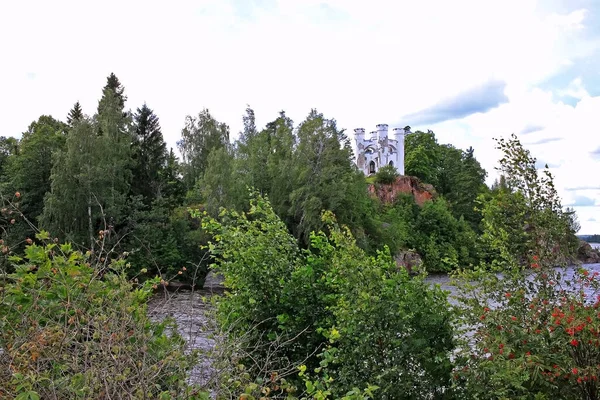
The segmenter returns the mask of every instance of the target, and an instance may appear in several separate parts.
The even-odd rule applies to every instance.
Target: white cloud
[[[581,99],[585,97],[589,97],[589,93],[587,91],[583,86],[582,79],[579,77],[571,81],[567,88],[558,91],[559,96],[569,96],[577,99]]]
[[[62,119],[76,100],[80,100],[86,113],[94,113],[107,75],[114,71],[126,87],[129,108],[136,108],[146,101],[159,115],[168,144],[174,147],[187,114],[194,114],[207,106],[215,117],[231,125],[234,136],[241,127],[241,118],[247,103],[255,109],[259,125],[270,121],[283,109],[298,123],[314,106],[350,131],[355,127],[373,128],[378,123],[390,123],[492,79],[506,82],[505,93],[510,102],[488,112],[433,126],[441,142],[450,142],[459,147],[473,146],[478,157],[491,174],[498,155],[490,138],[521,131],[528,126],[546,127],[527,136],[528,141],[561,136],[566,140],[532,147],[535,155],[551,164],[562,164],[555,174],[560,187],[586,184],[591,177],[580,168],[598,168],[598,163],[586,155],[586,150],[600,147],[597,137],[591,133],[600,110],[599,99],[590,97],[582,80],[573,81],[563,92],[580,100],[575,107],[556,101],[552,92],[536,89],[536,85],[575,65],[598,48],[598,41],[583,39],[588,13],[584,8],[559,13],[536,0],[509,0],[501,2],[427,0],[418,2],[339,0],[247,0],[118,1],[114,0],[87,2],[59,0],[51,2],[39,1],[0,3],[0,15],[6,16],[0,28],[0,49],[4,63],[0,64],[0,110],[4,110],[0,134],[17,136],[40,114],[51,114]],[[600,223],[585,222],[585,227],[600,232]]]

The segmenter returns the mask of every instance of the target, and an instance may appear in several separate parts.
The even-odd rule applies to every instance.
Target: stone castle
[[[354,130],[355,134],[354,153],[357,166],[366,176],[374,174],[382,167],[388,165],[394,166],[400,175],[404,175],[404,139],[406,134],[410,134],[410,127],[400,128],[394,128],[392,132],[388,135],[388,124],[379,124],[376,131],[372,131],[369,135],[365,135],[365,129],[359,128]]]

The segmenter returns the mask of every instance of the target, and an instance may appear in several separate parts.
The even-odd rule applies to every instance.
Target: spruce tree
[[[108,93],[112,93],[118,101],[118,105],[121,110],[124,110],[125,104],[127,98],[124,94],[124,88],[114,73],[111,73],[107,78],[107,82],[102,91],[102,97],[99,103],[97,113],[102,114],[106,105],[106,98]],[[127,117],[127,113],[123,111],[123,117]]]
[[[74,106],[70,111],[67,117],[67,121],[68,125],[72,127],[76,122],[80,121],[83,117],[83,112],[80,104],[78,100],[74,105]]]
[[[143,195],[144,203],[148,205],[156,198],[161,196],[161,186],[160,181],[161,171],[166,165],[167,157],[166,144],[163,138],[158,117],[154,113],[145,103],[141,108],[138,108],[134,117],[134,140],[132,148],[132,153],[134,161],[132,188],[132,195]]]

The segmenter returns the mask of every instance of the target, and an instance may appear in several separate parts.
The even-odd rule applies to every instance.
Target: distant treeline
[[[578,237],[581,239],[590,243],[600,243],[600,234],[595,234],[593,235],[579,235]]]

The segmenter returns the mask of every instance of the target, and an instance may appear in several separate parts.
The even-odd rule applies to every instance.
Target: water
[[[158,321],[171,316],[177,323],[178,332],[186,341],[188,350],[196,349],[204,353],[200,356],[199,363],[190,371],[189,382],[195,384],[206,386],[215,378],[215,371],[211,364],[210,356],[203,355],[211,353],[215,346],[213,322],[209,314],[211,310],[210,298],[212,293],[208,291],[185,291],[159,293],[149,301],[148,308],[148,314],[152,320]]]
[[[590,243],[591,247],[595,249],[600,249],[600,243]]]
[[[188,344],[188,349],[198,349],[208,354],[214,349],[215,341],[212,337],[214,333],[214,327],[208,313],[211,309],[210,301],[211,291],[180,291],[174,293],[168,292],[157,295],[149,302],[149,314],[155,320],[159,320],[167,316],[174,318],[178,325],[178,330]],[[209,356],[202,356],[199,364],[191,372],[189,381],[196,384],[205,385],[215,378],[216,372],[212,366]],[[456,287],[452,286],[448,274],[431,274],[426,279],[431,285],[438,284],[444,290],[449,291],[449,302],[456,305],[455,297],[458,293]],[[567,267],[563,279],[571,279],[578,267]],[[592,272],[600,272],[600,264],[587,264],[582,266]],[[589,288],[588,294],[592,295],[593,289]]]
[[[456,304],[452,300],[458,293],[457,288],[451,285],[450,278],[447,274],[431,274],[425,280],[433,285],[438,284],[444,290],[448,291],[450,299],[451,304]],[[580,267],[572,266],[571,267],[567,267],[563,276],[563,280],[572,280],[575,272]],[[582,267],[588,270],[592,273],[596,272],[600,273],[600,264],[586,264],[582,266]],[[594,289],[590,287],[585,291],[589,298],[595,296]]]

